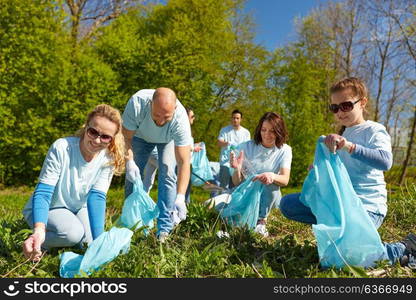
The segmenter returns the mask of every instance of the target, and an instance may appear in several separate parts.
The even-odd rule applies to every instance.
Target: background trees
[[[293,147],[292,184],[299,184],[303,181],[307,167],[312,161],[314,145],[318,136],[334,131],[332,115],[327,112],[328,88],[334,80],[347,76],[359,76],[366,80],[370,88],[372,106],[369,117],[383,123],[395,138],[399,129],[407,128],[405,147],[402,161],[404,178],[406,167],[412,163],[412,149],[414,138],[415,78],[415,3],[406,0],[369,2],[362,0],[349,0],[342,2],[329,2],[319,7],[308,16],[297,21],[297,40],[282,48],[269,51],[253,42],[253,21],[243,12],[244,0],[170,0],[165,5],[156,1],[82,0],[66,1],[24,0],[0,0],[0,128],[0,185],[31,184],[35,182],[48,147],[56,138],[74,133],[82,124],[87,111],[97,104],[104,102],[123,110],[128,98],[139,89],[166,86],[173,88],[184,105],[192,107],[198,116],[193,129],[196,141],[205,140],[210,160],[217,160],[219,150],[215,142],[220,128],[228,124],[232,110],[238,108],[244,112],[243,125],[253,131],[261,115],[266,111],[276,111],[285,118],[290,134],[289,144]]]

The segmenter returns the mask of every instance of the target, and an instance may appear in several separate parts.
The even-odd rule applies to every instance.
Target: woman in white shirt
[[[265,185],[260,202],[259,213],[259,217],[255,231],[265,236],[269,236],[266,227],[266,221],[269,213],[276,201],[279,202],[281,197],[280,187],[287,185],[289,181],[292,156],[291,147],[285,143],[288,139],[288,133],[283,119],[277,114],[273,112],[267,112],[261,117],[256,128],[253,140],[246,141],[238,146],[239,153],[238,157],[232,152],[230,156],[230,161],[231,167],[235,170],[232,177],[233,184],[238,186],[250,172],[255,174],[253,181],[257,180]]]
[[[33,230],[33,234],[23,243],[23,251],[25,256],[34,260],[39,260],[41,255],[41,247],[46,250],[56,247],[70,247],[78,244],[89,243],[104,231],[106,196],[113,174],[119,175],[124,171],[125,157],[124,139],[121,132],[122,120],[119,111],[106,104],[100,104],[91,112],[90,112],[84,125],[75,136],[60,138],[53,143],[46,156],[39,178],[39,182],[23,211],[24,218]]]

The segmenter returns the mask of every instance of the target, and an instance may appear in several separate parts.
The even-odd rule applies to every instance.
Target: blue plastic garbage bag
[[[122,210],[122,213],[118,221],[118,225],[131,229],[135,226],[134,230],[143,226],[147,226],[149,228],[154,228],[153,219],[157,218],[159,214],[159,210],[156,204],[148,194],[144,191],[142,182],[139,180],[133,184],[133,192],[125,199]],[[149,231],[145,229],[145,234]]]
[[[310,207],[317,220],[317,224],[312,226],[317,242],[321,267],[329,267],[334,266],[340,268],[346,265],[360,266],[365,267],[373,266],[375,261],[386,258],[385,248],[375,227],[354,190],[346,169],[340,159],[338,154],[332,154],[323,143],[322,136],[317,144],[313,168],[309,173],[303,185],[300,199],[306,206]]]
[[[89,245],[84,255],[80,255],[72,252],[64,252],[60,257],[60,276],[66,278],[72,278],[77,275],[82,275],[82,272],[89,274],[101,268],[105,264],[111,261],[121,253],[123,254],[128,252],[133,232],[126,228],[121,228],[113,227],[110,231],[104,232]]]
[[[237,151],[238,146],[236,145],[232,145],[228,144],[222,153],[220,158],[220,162],[222,162],[222,166],[228,167],[230,175],[231,177],[234,171],[234,170],[230,165],[230,155],[232,151],[238,156],[238,149]]]
[[[228,204],[223,207],[220,211],[220,216],[231,225],[240,227],[247,226],[252,229],[256,226],[259,214],[259,208],[261,195],[264,185],[259,181],[252,181],[253,176],[250,176],[233,191],[231,195],[231,199]]]
[[[192,166],[192,173],[196,174],[197,175],[206,181],[212,180],[214,179],[208,158],[207,158],[205,145],[202,141],[201,144],[200,142],[201,146],[202,149],[198,152],[193,152],[192,154],[192,158],[191,162]],[[204,184],[205,182],[200,179],[196,176],[192,174],[191,179],[192,184],[196,186],[200,186]]]

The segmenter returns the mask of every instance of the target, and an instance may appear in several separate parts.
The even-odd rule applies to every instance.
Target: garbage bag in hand
[[[329,149],[325,146],[321,137],[316,146],[313,168],[309,173],[303,185],[300,199],[306,206],[310,207],[317,220],[317,224],[312,226],[317,242],[321,267],[329,267],[334,266],[339,268],[348,265],[367,267],[373,266],[375,261],[387,258],[385,250],[377,230],[354,190],[346,169],[337,154],[330,153]]]
[[[127,253],[129,249],[131,240],[133,233],[132,231],[126,228],[121,228],[113,227],[110,231],[104,232],[89,245],[84,255],[80,255],[73,252],[64,252],[60,257],[60,276],[66,278],[72,278],[83,273],[89,274],[101,268],[101,266],[111,261],[121,253]]]
[[[233,191],[231,195],[231,199],[228,204],[224,205],[224,207],[220,209],[220,216],[230,224],[230,225],[240,227],[247,226],[251,229],[254,229],[258,220],[261,195],[264,185],[259,181],[252,181],[253,176],[250,176]]]
[[[159,214],[159,210],[156,204],[148,194],[144,191],[142,182],[139,180],[133,184],[133,192],[125,199],[122,210],[122,213],[118,221],[118,225],[134,230],[139,228],[143,226],[147,226],[149,228],[154,228],[153,219],[157,218]],[[145,229],[144,233],[148,233],[148,229]]]
[[[209,161],[206,154],[206,149],[205,145],[202,141],[201,144],[200,142],[201,146],[202,149],[198,152],[193,152],[192,155],[191,163],[192,167],[192,173],[199,175],[198,176],[206,181],[213,180],[214,178],[210,165]],[[204,184],[206,182],[204,182],[196,176],[192,174],[191,179],[192,184],[196,186],[200,186]]]

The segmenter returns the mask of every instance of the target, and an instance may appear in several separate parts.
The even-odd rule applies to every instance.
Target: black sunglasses
[[[96,129],[92,127],[88,127],[86,131],[88,136],[93,139],[95,139],[98,137],[100,137],[100,141],[103,143],[107,144],[111,142],[113,138],[112,136],[104,134],[100,134]]]
[[[334,113],[336,113],[340,110],[344,112],[349,112],[353,110],[355,104],[362,100],[363,99],[359,99],[354,102],[350,101],[343,102],[339,104],[333,104],[329,105],[329,110]]]

